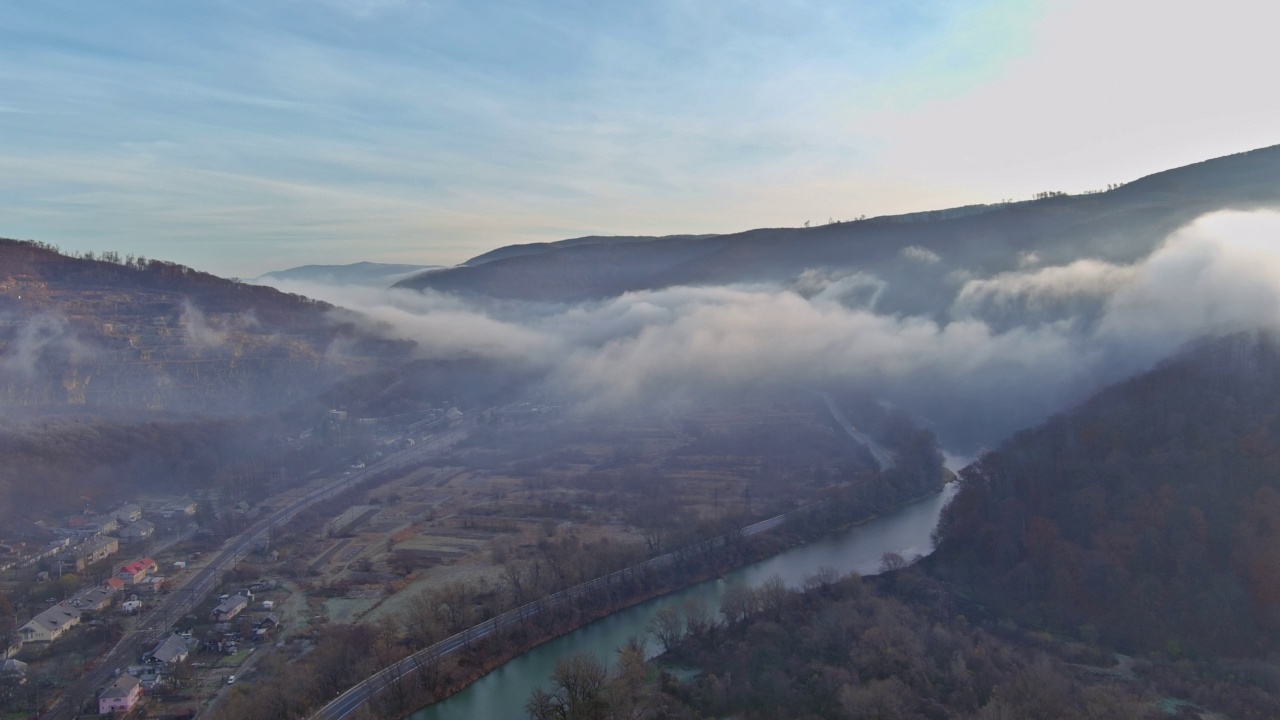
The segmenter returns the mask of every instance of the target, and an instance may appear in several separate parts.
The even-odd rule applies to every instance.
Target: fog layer
[[[1129,266],[1083,257],[1063,265],[1042,266],[1036,257],[1021,258],[1020,270],[984,277],[944,253],[903,251],[939,278],[938,265],[953,288],[951,304],[927,315],[890,314],[876,310],[885,281],[856,269],[812,268],[788,283],[684,287],[629,293],[608,300],[572,305],[520,304],[407,291],[278,284],[281,289],[316,296],[365,314],[387,333],[416,341],[423,357],[479,356],[523,360],[545,370],[550,390],[569,395],[584,412],[622,412],[714,390],[740,391],[763,385],[856,386],[906,408],[933,427],[949,450],[966,454],[1072,404],[1094,390],[1146,368],[1198,336],[1278,324],[1280,316],[1280,215],[1272,212],[1223,212],[1206,215],[1169,236],[1151,255]]]

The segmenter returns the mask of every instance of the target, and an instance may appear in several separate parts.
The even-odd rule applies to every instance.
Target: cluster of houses
[[[254,621],[250,628],[236,629],[231,621],[249,608],[254,598],[253,588],[235,590],[219,598],[220,602],[211,612],[210,620],[216,623],[213,634],[208,641],[205,649],[211,652],[234,652],[241,641],[263,642],[268,639],[268,635],[279,626],[280,620],[278,613],[270,612]],[[261,610],[271,611],[275,610],[273,601],[267,600],[261,603]]]
[[[122,714],[130,712],[140,702],[144,690],[149,690],[164,682],[174,667],[188,659],[191,646],[191,633],[169,635],[143,656],[141,664],[128,667],[127,672],[116,677],[98,695],[98,711],[100,715]],[[209,651],[235,652],[238,640],[242,639],[230,626],[229,621],[248,609],[253,597],[252,591],[245,589],[223,597],[210,616],[219,625],[204,648]],[[255,623],[253,632],[256,639],[263,640],[268,632],[279,625],[279,618],[273,611]],[[261,606],[266,610],[273,610],[272,601],[264,601]]]
[[[99,585],[84,589],[69,599],[59,602],[37,615],[18,629],[18,638],[23,643],[50,642],[55,641],[80,622],[83,614],[100,612],[112,606],[118,594],[128,590],[135,594],[135,598],[124,604],[136,603],[135,608],[141,604],[136,598],[136,594],[142,592],[156,592],[163,584],[165,578],[154,574],[157,568],[156,562],[150,558],[142,558],[119,567],[114,576]]]
[[[165,676],[176,666],[186,660],[189,654],[190,642],[189,635],[174,634],[166,637],[142,657],[142,664],[129,667],[127,673],[115,677],[98,696],[98,715],[122,714],[130,712],[141,699],[143,690],[149,690],[166,681]]]
[[[151,558],[141,558],[119,567],[115,575],[101,585],[86,589],[70,599],[56,604],[38,615],[19,629],[20,642],[52,642],[80,623],[86,613],[98,612],[110,608],[116,596],[127,590],[145,587],[155,578],[156,564]],[[98,696],[98,711],[100,715],[127,714],[142,700],[143,692],[168,681],[175,667],[187,660],[192,646],[192,633],[168,635],[142,656],[140,664],[129,666],[126,672],[114,677]],[[242,621],[240,629],[233,628],[232,620],[251,608],[255,591],[269,586],[260,584],[221,596],[209,619],[217,623],[204,646],[207,651],[235,652],[239,643],[250,640],[262,642],[280,625],[280,619],[271,600],[261,601],[260,608],[267,613],[253,621],[251,630]],[[0,674],[26,675],[26,664],[14,660],[4,660],[0,667]],[[135,598],[121,604],[126,608],[141,604]]]
[[[155,520],[195,516],[198,504],[188,498],[148,500],[146,507],[137,503],[126,503],[114,510],[100,514],[78,514],[57,525],[42,522],[32,523],[21,540],[0,540],[0,573],[14,568],[32,567],[38,564],[55,567],[58,573],[83,571],[87,566],[116,554],[121,547],[139,543],[153,537],[156,531],[155,521],[143,518],[145,513]]]

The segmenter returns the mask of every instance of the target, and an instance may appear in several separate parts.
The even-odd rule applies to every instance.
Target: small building
[[[145,520],[139,520],[119,530],[118,535],[121,541],[127,544],[131,544],[145,540],[153,536],[155,531],[155,525],[149,521]]]
[[[120,579],[128,586],[138,585],[146,579],[148,573],[155,570],[157,568],[155,561],[150,558],[141,558],[141,559],[127,564],[121,567],[115,576]]]
[[[25,682],[28,670],[28,666],[26,663],[12,659],[7,659],[0,663],[0,678],[14,681],[20,684]]]
[[[61,602],[39,614],[19,629],[19,637],[25,642],[51,642],[59,638],[67,631],[79,623],[81,618],[81,612],[66,602]]]
[[[103,585],[110,588],[116,592],[123,590],[125,586],[124,581],[117,577],[106,578]]]
[[[58,560],[65,566],[74,566],[76,572],[83,571],[87,566],[105,559],[118,552],[119,542],[116,538],[102,535],[97,535],[70,547]]]
[[[262,603],[262,608],[265,610],[270,610],[274,609],[274,605],[275,605],[274,601],[270,600],[263,600]]]
[[[142,601],[135,599],[131,599],[121,603],[121,610],[126,614],[133,614],[142,608]]]
[[[100,715],[119,713],[123,714],[131,711],[136,705],[141,697],[142,687],[140,681],[131,675],[125,674],[116,678],[99,696],[98,710]]]
[[[142,515],[142,510],[140,505],[136,503],[127,503],[111,513],[116,519],[122,523],[134,523],[141,519]]]
[[[115,515],[110,514],[93,517],[90,521],[89,525],[97,527],[99,533],[108,533],[113,532],[120,528],[121,524]]]
[[[145,658],[145,662],[152,664],[172,665],[180,663],[186,659],[189,651],[186,639],[176,634],[169,636],[158,644]]]
[[[28,557],[23,563],[23,565],[30,565],[42,559],[54,557],[72,544],[69,537],[61,537],[47,543],[41,551]]]
[[[163,589],[166,579],[164,576],[155,575],[147,578],[134,587],[139,593],[146,593],[157,594]]]
[[[245,596],[239,595],[235,595],[224,600],[213,610],[212,617],[215,622],[226,622],[240,614],[243,610],[247,608],[249,601]]]
[[[69,602],[73,607],[82,612],[99,612],[111,606],[114,601],[115,590],[105,585],[100,585],[85,590],[72,597]]]

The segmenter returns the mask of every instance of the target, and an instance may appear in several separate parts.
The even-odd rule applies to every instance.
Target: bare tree
[[[685,628],[687,633],[696,637],[704,637],[709,633],[715,621],[705,601],[701,597],[689,596],[682,605],[685,618]]]
[[[649,631],[662,646],[664,652],[670,651],[679,641],[683,635],[684,629],[684,619],[679,609],[673,606],[666,606],[657,611],[648,624]]]
[[[897,553],[893,552],[887,552],[882,555],[881,562],[881,572],[889,572],[904,569],[908,564],[907,560]]]
[[[776,620],[781,620],[782,615],[790,592],[781,576],[775,573],[765,580],[756,593],[763,610],[773,615]]]
[[[815,572],[805,578],[803,585],[806,592],[812,592],[816,591],[825,592],[838,581],[839,577],[837,570],[832,565],[822,565]]]
[[[726,590],[722,598],[720,611],[724,616],[728,624],[732,625],[746,619],[754,613],[756,601],[755,594],[751,588],[741,585],[731,585]]]
[[[535,720],[603,720],[609,716],[609,706],[604,691],[608,675],[604,663],[593,655],[585,653],[574,653],[558,661],[552,675],[554,686],[550,693],[537,688],[525,706],[526,711]]]

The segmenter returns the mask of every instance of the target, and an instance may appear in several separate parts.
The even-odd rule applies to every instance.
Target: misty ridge
[[[20,242],[4,247],[21,273],[0,300],[0,382],[5,406],[29,413],[53,409],[232,414],[274,411],[308,402],[339,406],[361,396],[403,395],[404,382],[433,376],[433,397],[483,397],[497,403],[532,394],[562,398],[578,416],[680,412],[704,398],[754,389],[819,388],[865,392],[914,415],[955,456],[969,456],[1114,382],[1147,368],[1198,337],[1276,325],[1280,279],[1275,237],[1279,231],[1280,148],[1267,148],[1160,173],[1101,193],[1070,196],[1049,193],[1033,201],[730,235],[588,238],[496,249],[454,268],[431,268],[388,285],[421,266],[357,263],[345,266],[309,266],[265,274],[248,284],[153,260],[62,256]]]
[[[344,377],[403,361],[408,343],[390,344],[361,333],[336,310],[313,300],[210,275],[177,264],[108,252],[69,257],[42,243],[0,240],[0,264],[7,273],[0,291],[0,418],[18,419],[70,413],[123,413],[140,417],[163,413],[225,416],[274,410],[313,397],[319,390]]]
[[[1052,265],[1028,253],[1017,259],[1021,268],[979,277],[963,260],[909,245],[900,252],[902,262],[920,266],[919,282],[945,301],[928,313],[886,312],[883,300],[904,278],[890,281],[864,270],[809,269],[786,281],[673,287],[627,292],[611,298],[570,303],[517,301],[437,292],[277,282],[279,289],[325,300],[366,317],[369,332],[415,341],[418,356],[437,359],[476,357],[526,365],[545,376],[545,390],[573,398],[584,412],[634,411],[688,402],[704,393],[765,386],[858,387],[911,412],[930,424],[948,450],[966,455],[1079,400],[1099,388],[1148,367],[1198,337],[1276,325],[1280,315],[1280,213],[1223,211],[1202,216],[1169,234],[1148,256],[1128,264],[1083,257]]]

